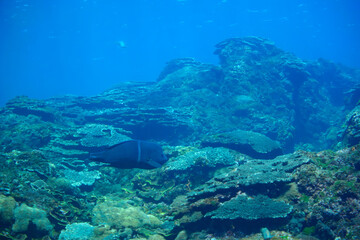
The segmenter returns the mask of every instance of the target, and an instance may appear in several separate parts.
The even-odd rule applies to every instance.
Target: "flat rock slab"
[[[250,160],[241,165],[229,167],[222,171],[224,172],[216,176],[187,194],[191,198],[195,200],[206,198],[227,192],[238,191],[240,187],[262,184],[276,186],[272,183],[290,182],[293,178],[292,172],[297,168],[304,164],[306,164],[310,161],[310,157],[305,152],[297,151],[296,153],[283,155],[271,160]]]
[[[262,195],[259,195],[254,198],[250,198],[246,196],[238,196],[223,204],[219,208],[214,211],[210,212],[205,215],[206,217],[210,217],[214,219],[230,219],[228,220],[237,219],[255,220],[259,219],[282,218],[287,216],[291,212],[293,208],[292,206],[283,202],[275,201],[266,196]]]
[[[279,143],[262,134],[255,132],[250,131],[236,130],[236,131],[221,133],[210,136],[203,140],[202,144],[203,146],[218,147],[222,147],[232,149],[249,156],[254,158],[261,159],[272,159],[280,155],[283,153]]]

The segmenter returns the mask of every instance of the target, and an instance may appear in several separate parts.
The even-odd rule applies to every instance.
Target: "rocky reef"
[[[255,37],[227,39],[216,46],[215,54],[220,58],[220,66],[198,62],[190,58],[175,59],[168,63],[155,82],[124,82],[113,88],[92,97],[67,96],[41,100],[21,96],[11,100],[0,111],[0,239],[61,239],[65,240],[88,239],[178,239],[359,239],[360,184],[359,180],[360,160],[360,71],[324,60],[305,61],[278,48],[267,40]],[[130,138],[160,142],[169,161],[160,168],[149,170],[115,168],[89,161],[89,153],[102,150]]]

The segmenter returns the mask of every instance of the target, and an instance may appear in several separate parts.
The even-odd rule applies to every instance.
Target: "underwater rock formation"
[[[343,137],[343,142],[345,145],[352,146],[358,144],[360,141],[360,105],[358,105],[347,115],[346,120],[346,129],[344,130]]]
[[[0,235],[6,239],[57,239],[80,239],[79,235],[86,235],[90,239],[132,239],[136,238],[159,239],[240,239],[250,234],[249,239],[261,238],[261,228],[268,228],[275,239],[304,235],[326,239],[357,239],[360,235],[359,228],[359,151],[359,92],[360,72],[322,59],[311,62],[302,60],[278,48],[267,40],[255,37],[229,39],[217,44],[215,53],[220,57],[220,66],[202,63],[190,58],[174,59],[167,64],[156,82],[126,82],[95,96],[87,97],[67,96],[41,100],[19,97],[10,101],[0,111]],[[160,168],[151,170],[129,169],[118,169],[88,161],[89,154],[128,139],[148,140],[161,144],[169,160]],[[319,152],[313,151],[336,146],[336,150]]]
[[[77,134],[74,137],[80,138],[80,144],[85,147],[109,147],[117,144],[121,142],[126,141],[132,139],[125,135],[131,133],[118,128],[114,128],[114,127],[110,125],[96,124],[86,124],[85,126],[77,130]]]
[[[86,186],[90,186],[94,184],[95,180],[100,178],[100,172],[96,171],[80,171],[80,172],[72,170],[73,169],[68,169],[63,171],[64,175],[65,178],[71,182],[71,185],[76,187],[84,185]]]
[[[66,226],[65,230],[63,230],[59,236],[59,240],[74,240],[91,239],[93,236],[94,238],[94,227],[87,223],[74,223]]]
[[[70,96],[54,98],[46,100],[34,100],[24,97],[18,97],[8,103],[2,111],[1,120],[10,122],[10,117],[20,116],[28,124],[32,118],[32,129],[42,125],[41,131],[29,132],[30,128],[15,120],[10,129],[3,129],[4,136],[13,136],[2,140],[8,151],[20,148],[14,132],[20,132],[29,136],[30,140],[22,150],[45,146],[55,139],[49,133],[54,131],[53,127],[61,125],[74,128],[71,136],[79,140],[74,147],[79,151],[92,146],[101,146],[101,138],[112,142],[128,137],[134,139],[165,141],[174,144],[183,144],[199,140],[199,136],[211,135],[238,130],[257,132],[279,142],[285,152],[290,152],[306,143],[306,147],[311,149],[323,149],[336,144],[337,138],[336,133],[341,129],[341,125],[352,106],[348,101],[349,93],[360,80],[360,75],[357,71],[322,60],[314,62],[306,62],[278,48],[272,43],[264,39],[254,37],[229,39],[217,44],[215,53],[220,57],[220,66],[206,64],[187,58],[170,61],[161,74],[157,82],[139,83],[125,82],[94,97],[80,97]],[[58,135],[67,130],[57,129]],[[69,136],[62,141],[73,140]]]
[[[231,83],[227,89],[234,96],[250,96],[258,105],[238,111],[240,126],[249,125],[244,121],[251,116],[251,128],[242,130],[250,130],[264,134],[280,142],[286,151],[293,145],[302,141],[310,142],[315,146],[322,148],[330,145],[325,141],[314,141],[316,135],[322,135],[326,139],[326,132],[332,126],[327,119],[331,119],[339,124],[347,112],[340,108],[345,98],[345,92],[359,80],[357,75],[353,73],[354,78],[349,78],[341,74],[341,70],[334,65],[323,60],[316,62],[306,62],[294,56],[279,49],[272,43],[263,39],[254,37],[238,38],[225,40],[217,45],[217,49],[215,53],[219,55],[222,68],[225,74],[225,82]],[[334,91],[333,86],[342,86],[338,91]]]
[[[297,200],[291,202],[295,208],[301,206],[294,214],[299,216],[303,215],[305,228],[313,234],[319,236],[320,239],[331,239],[340,236],[346,239],[356,239],[360,235],[360,231],[357,224],[359,220],[358,211],[360,211],[359,201],[360,195],[360,183],[356,180],[359,176],[359,168],[355,168],[359,163],[360,146],[358,145],[349,148],[345,148],[335,152],[330,150],[310,154],[309,157],[313,158],[312,163],[302,166],[295,171],[293,175],[301,197]]]
[[[291,172],[302,165],[309,162],[310,158],[301,152],[295,152],[297,153],[284,155],[271,160],[248,160],[242,164],[236,164],[233,166],[223,169],[221,173],[215,176],[211,179],[197,188],[187,194],[194,199],[198,199],[204,196],[215,195],[218,193],[222,193],[231,189],[236,192],[247,186],[263,184],[265,185],[269,184],[290,182],[293,178]]]
[[[235,150],[254,158],[265,159],[271,159],[277,156],[283,154],[279,144],[262,134],[249,131],[236,130],[231,132],[221,133],[214,135],[208,136],[203,140],[202,145],[204,146],[219,147],[223,147]]]
[[[47,217],[47,213],[43,210],[35,208],[30,207],[23,203],[19,207],[15,208],[14,213],[15,222],[13,226],[12,225],[12,230],[15,232],[24,232],[28,230],[30,222],[33,223],[38,231],[43,231],[50,232],[53,228],[52,224],[50,222]]]
[[[243,224],[250,224],[245,221],[262,220],[276,218],[286,218],[290,213],[293,207],[286,203],[273,200],[272,198],[279,197],[286,188],[286,183],[293,181],[292,173],[301,166],[309,163],[310,159],[305,153],[301,152],[280,156],[274,159],[262,160],[256,160],[248,159],[241,163],[228,167],[223,168],[217,172],[213,178],[193,189],[189,189],[187,193],[174,199],[170,210],[175,219],[175,223],[180,226],[186,226],[193,223],[201,225],[208,223],[208,216],[215,220],[219,220],[230,221],[240,219],[244,221]]]
[[[100,203],[95,206],[93,210],[93,216],[92,221],[95,225],[106,224],[112,227],[123,230],[126,228],[128,228],[139,231],[140,228],[145,228],[149,231],[151,230],[153,231],[163,223],[155,216],[150,214],[144,213],[139,207],[135,207],[121,201],[105,201],[107,202]]]
[[[10,197],[3,196],[5,195],[0,195],[0,222],[6,225],[12,223],[12,222],[14,218],[14,210],[16,206],[16,202],[13,197],[9,196]]]
[[[190,169],[194,170],[197,168],[213,168],[217,167],[230,166],[236,164],[238,155],[230,150],[225,148],[214,148],[208,147],[198,150],[192,150],[184,154],[174,158],[165,166],[168,171],[182,171]]]
[[[251,220],[271,218],[282,218],[287,216],[291,211],[293,207],[288,204],[281,202],[277,202],[263,195],[259,195],[254,198],[249,198],[246,196],[242,196],[240,195],[228,201],[223,204],[217,209],[213,211],[206,214],[205,217],[210,217],[213,219],[242,219]]]

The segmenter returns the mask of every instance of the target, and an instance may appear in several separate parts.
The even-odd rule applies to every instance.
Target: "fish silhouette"
[[[90,154],[90,160],[97,161],[105,163],[109,163],[111,166],[124,169],[136,168],[145,169],[152,169],[161,167],[166,161],[167,163],[167,158],[163,152],[162,148],[159,144],[145,141],[135,140],[130,140],[115,145],[109,148],[104,151]]]

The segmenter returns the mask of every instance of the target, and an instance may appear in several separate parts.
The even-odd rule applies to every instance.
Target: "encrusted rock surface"
[[[272,160],[248,160],[244,163],[240,165],[237,165],[224,169],[221,174],[216,176],[187,195],[196,199],[200,197],[215,195],[218,193],[223,193],[230,190],[237,191],[247,186],[262,184],[269,184],[286,182],[290,182],[292,179],[292,171],[298,167],[309,162],[311,159],[301,152],[295,152],[297,153],[280,156]]]
[[[360,141],[360,105],[358,105],[347,115],[346,120],[346,128],[344,131],[343,136],[343,140],[345,144],[352,146],[358,144]]]
[[[100,124],[86,124],[85,126],[77,130],[75,137],[80,138],[80,142],[82,146],[87,147],[109,147],[117,144],[120,142],[126,141],[132,139],[125,135],[131,133],[118,128],[115,128],[112,126]]]
[[[237,130],[235,131],[222,133],[209,136],[205,137],[202,143],[203,146],[224,147],[235,150],[254,158],[269,159],[275,158],[277,156],[282,154],[282,150],[278,142],[274,141],[262,134],[249,131]]]
[[[183,155],[181,155],[170,160],[166,166],[166,169],[170,171],[182,171],[190,169],[196,170],[194,169],[198,168],[213,168],[217,167],[230,166],[235,164],[240,161],[241,156],[235,153],[228,149],[224,148],[214,148],[208,147],[202,149],[189,151]]]
[[[281,202],[277,202],[263,195],[259,195],[254,198],[249,198],[246,196],[238,196],[228,201],[223,204],[217,209],[213,211],[206,214],[205,217],[210,217],[213,219],[242,219],[251,220],[271,218],[282,218],[288,216],[292,209],[291,205]]]

